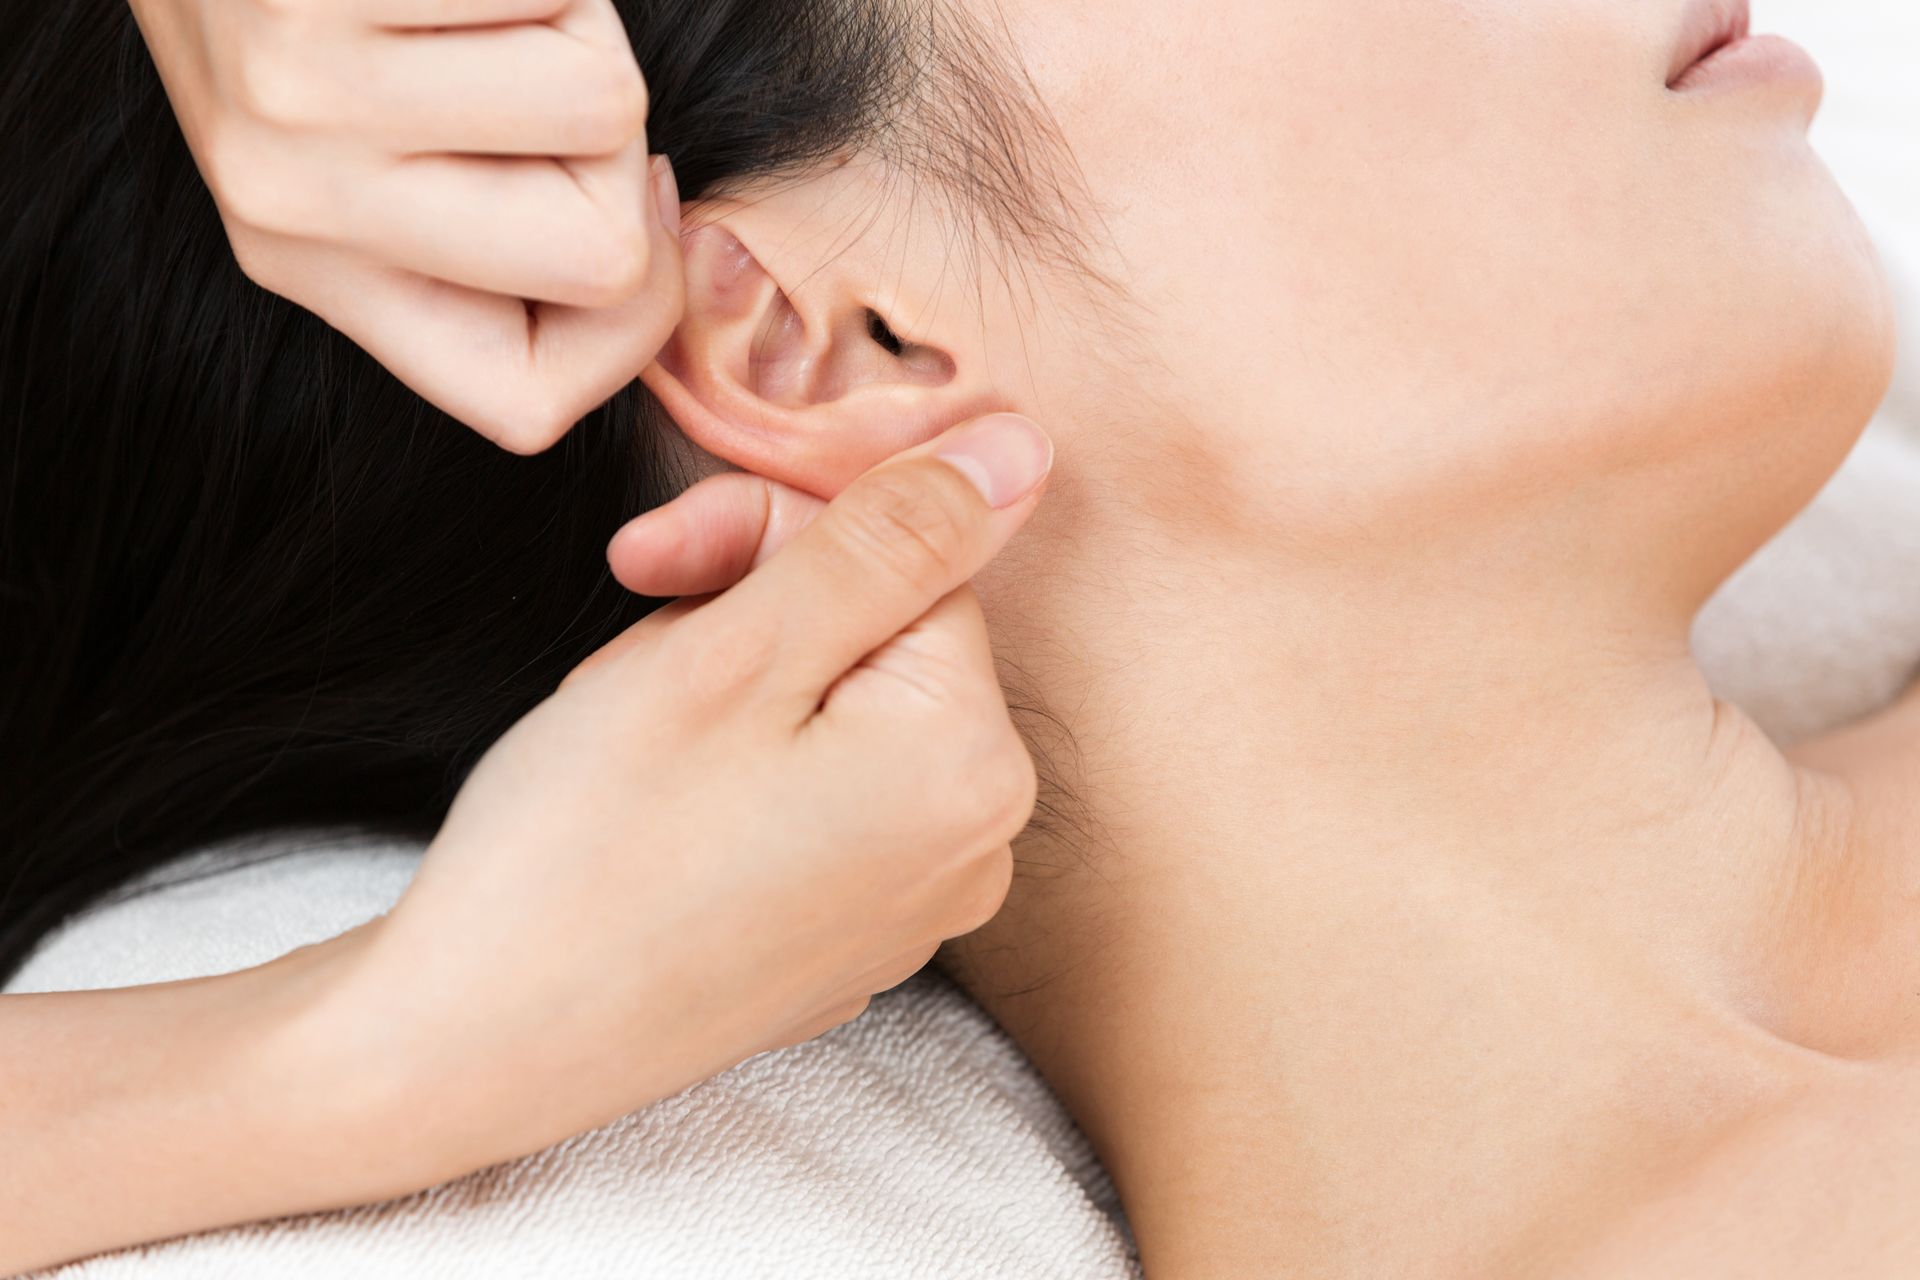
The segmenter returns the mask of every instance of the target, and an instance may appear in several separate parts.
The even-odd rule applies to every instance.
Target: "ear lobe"
[[[882,459],[934,435],[971,414],[979,397],[964,390],[953,355],[932,345],[901,340],[868,303],[851,266],[839,261],[801,271],[791,292],[733,230],[716,223],[692,231],[683,240],[688,299],[681,324],[642,379],[695,444],[725,461],[809,492],[827,497]]]

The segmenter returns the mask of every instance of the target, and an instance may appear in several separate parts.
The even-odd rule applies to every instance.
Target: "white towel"
[[[1019,1052],[960,991],[930,972],[879,998],[860,1020],[810,1044],[763,1056],[614,1125],[534,1156],[389,1204],[237,1228],[92,1259],[58,1270],[60,1280],[413,1280],[786,1278],[912,1277],[1097,1280],[1138,1274],[1123,1217],[1087,1144]],[[1885,416],[1813,507],[1728,584],[1703,613],[1694,638],[1713,684],[1784,740],[1842,722],[1881,704],[1920,667],[1920,368],[1911,362]],[[185,883],[95,912],[53,938],[14,983],[17,990],[73,989],[211,973],[255,963],[384,911],[406,884],[419,851],[385,844],[310,845],[302,852]],[[1920,292],[1906,282],[1905,314],[1920,318]],[[1894,249],[1895,262],[1920,262],[1920,245]]]
[[[254,1225],[99,1257],[58,1270],[61,1280],[336,1280],[677,1278],[1122,1277],[1135,1273],[1109,1186],[1086,1144],[1038,1076],[984,1012],[931,970],[876,1000],[863,1018],[811,1043],[760,1057],[613,1125],[535,1155],[387,1205]],[[405,886],[419,857],[414,847],[308,839],[283,856],[196,878],[92,914],[40,951],[16,989],[68,989],[177,978],[245,966],[337,932],[386,908]],[[183,864],[184,873],[238,860],[230,851]],[[289,843],[271,842],[253,853],[281,852]]]

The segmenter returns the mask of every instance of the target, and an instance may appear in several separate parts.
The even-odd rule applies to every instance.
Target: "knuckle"
[[[995,764],[988,767],[986,810],[991,816],[994,829],[1010,838],[1024,827],[1032,817],[1038,795],[1037,771],[1029,753],[1016,735],[1009,733],[1010,745],[994,755]]]
[[[579,419],[569,404],[554,394],[530,395],[519,410],[498,422],[493,437],[507,451],[522,456],[531,456],[543,452],[564,437]]]
[[[937,952],[937,945],[929,947],[921,947],[897,959],[873,981],[876,993],[893,990],[911,979],[929,964]]]
[[[276,257],[267,249],[264,239],[242,228],[229,228],[229,241],[240,271],[252,283],[271,292],[279,292],[282,283]]]
[[[639,129],[643,132],[651,110],[650,89],[637,63],[629,56],[621,60],[629,84],[630,108],[633,112]]]
[[[948,485],[925,482],[932,473],[923,468],[894,467],[878,471],[861,483],[856,501],[848,505],[839,529],[863,562],[921,584],[948,575],[961,565],[970,542],[971,522],[967,508]]]
[[[244,180],[247,169],[247,148],[238,131],[231,127],[219,127],[209,131],[202,141],[199,158],[206,183],[224,208],[231,211],[231,190]]]
[[[291,208],[285,192],[257,171],[244,169],[230,172],[218,182],[215,189],[221,204],[236,221],[248,227],[264,231],[286,233],[295,231],[299,215]]]
[[[868,994],[834,1007],[820,1020],[819,1034],[851,1022],[864,1014],[870,1005],[872,995]]]
[[[310,212],[304,207],[299,191],[270,165],[262,149],[232,131],[210,136],[205,147],[205,177],[219,207],[228,218],[246,228],[281,234],[297,235],[309,230]]]
[[[577,238],[560,270],[578,305],[593,307],[616,306],[633,298],[645,286],[651,257],[651,243],[636,217],[626,226],[605,225]]]
[[[552,438],[542,428],[519,417],[503,417],[475,415],[469,419],[469,424],[483,436],[507,452],[522,457],[531,457],[541,452],[552,443]]]
[[[585,414],[579,394],[562,379],[546,376],[520,362],[497,372],[474,389],[485,392],[471,397],[477,409],[465,416],[464,421],[506,451],[523,457],[543,453],[568,433]]]
[[[596,64],[572,97],[573,115],[568,124],[571,144],[580,149],[598,153],[614,152],[643,134],[649,105],[644,83],[632,61],[609,59]]]
[[[1014,865],[1010,848],[1002,844],[981,860],[980,865],[972,870],[972,877],[966,893],[961,896],[950,937],[957,937],[983,927],[997,915],[1004,904],[1012,885]]]
[[[997,732],[980,736],[980,744],[962,751],[963,757],[952,770],[957,821],[967,829],[999,839],[1011,839],[1030,819],[1037,797],[1037,772],[1024,743],[1001,716],[1002,723]]]
[[[321,90],[313,75],[296,59],[283,56],[275,52],[254,50],[241,57],[235,69],[235,96],[243,109],[258,120],[281,127],[296,128],[312,123],[318,118]]]

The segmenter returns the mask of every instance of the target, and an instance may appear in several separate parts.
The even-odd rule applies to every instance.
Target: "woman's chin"
[[[1773,347],[1780,374],[1756,405],[1747,429],[1782,484],[1783,520],[1798,512],[1817,495],[1849,456],[1886,397],[1895,368],[1895,328],[1891,288],[1876,254],[1862,232],[1858,250],[1811,277],[1799,313],[1784,313]]]
[[[1748,434],[1774,428],[1780,441],[1838,466],[1884,400],[1894,375],[1896,359],[1896,313],[1890,280],[1862,220],[1823,166],[1815,159],[1806,201],[1777,203],[1763,232],[1741,245],[1738,268],[1751,282],[1750,303],[1713,319],[1754,356],[1737,364],[1761,375],[1736,394]]]
[[[1858,434],[1883,404],[1897,365],[1897,318],[1891,282],[1874,243],[1851,204],[1841,200],[1844,207],[1826,252],[1803,275],[1805,319],[1793,327],[1802,333],[1800,372],[1813,403],[1826,409],[1837,430]]]

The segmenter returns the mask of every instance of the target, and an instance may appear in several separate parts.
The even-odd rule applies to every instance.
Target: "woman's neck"
[[[1715,701],[1687,651],[1685,609],[1634,608],[1577,575],[1537,576],[1456,549],[1375,573],[1356,563],[1295,571],[1135,540],[1140,565],[1107,560],[1075,590],[1018,570],[988,588],[1016,702],[1026,693],[1065,734],[1035,734],[1064,787],[1018,850],[1024,871],[996,922],[948,950],[947,964],[1034,1057],[1109,1163],[1153,1274],[1489,1275],[1545,1261],[1545,1239],[1570,1240],[1619,1212],[1606,1188],[1644,1184],[1723,1124],[1789,1084],[1811,1057],[1746,1016],[1767,1003],[1762,940],[1780,940],[1780,887],[1842,818],[1838,799],[1792,768],[1743,715]],[[1141,582],[1183,584],[1143,598]]]

